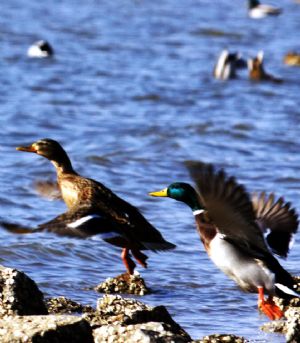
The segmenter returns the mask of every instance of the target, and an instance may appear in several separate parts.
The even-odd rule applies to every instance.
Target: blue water
[[[68,152],[77,171],[102,182],[122,197],[140,208],[147,218],[171,241],[179,246],[175,251],[162,254],[149,253],[149,269],[139,271],[155,292],[141,300],[154,305],[165,304],[175,319],[195,338],[214,333],[234,333],[252,340],[284,343],[284,337],[260,332],[258,328],[268,319],[259,314],[256,307],[256,294],[243,294],[235,284],[215,268],[206,255],[195,231],[193,217],[188,208],[172,200],[150,198],[146,193],[162,188],[175,181],[191,181],[183,163],[191,159],[215,163],[234,175],[252,191],[275,191],[300,209],[299,142],[300,109],[299,90],[300,68],[286,67],[282,62],[285,52],[299,49],[300,5],[290,0],[276,1],[285,10],[281,16],[257,21],[247,18],[245,1],[184,1],[160,0],[77,1],[55,0],[50,2],[11,0],[1,4],[0,29],[0,107],[1,139],[0,146],[1,170],[0,218],[34,227],[66,210],[62,201],[50,201],[37,194],[33,183],[43,180],[55,180],[54,170],[48,161],[36,156],[15,151],[16,146],[47,137],[59,140]],[[84,303],[95,304],[98,294],[84,289],[125,271],[119,256],[120,250],[100,241],[63,238],[47,234],[17,236],[1,231],[0,264],[22,270],[35,280],[46,296],[63,295]],[[240,78],[231,82],[222,82],[212,79],[212,69],[216,58],[223,48],[241,51],[246,59],[263,49],[265,53],[265,66],[267,71],[286,80],[283,84],[249,82],[246,71],[240,73]],[[54,46],[55,58],[38,60],[26,58],[27,47],[37,39],[46,39]],[[288,260],[281,263],[292,273],[299,274],[300,247],[298,238]]]

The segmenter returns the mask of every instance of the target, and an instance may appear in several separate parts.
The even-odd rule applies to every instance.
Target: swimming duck
[[[251,80],[258,81],[269,81],[277,83],[279,83],[283,82],[283,80],[275,77],[265,72],[263,65],[264,54],[263,51],[259,51],[256,57],[254,58],[248,59],[248,65],[249,77]]]
[[[297,231],[298,223],[298,216],[288,203],[284,202],[283,197],[276,200],[273,194],[267,196],[263,193],[253,196],[252,201],[244,187],[237,182],[234,177],[228,177],[223,170],[217,171],[213,166],[195,162],[188,165],[189,170],[197,185],[197,192],[189,183],[173,183],[161,191],[149,193],[153,196],[168,197],[183,202],[191,208],[195,218],[197,231],[210,258],[225,274],[231,278],[244,290],[250,292],[258,292],[258,307],[271,319],[278,319],[284,315],[271,298],[275,295],[282,297],[299,297],[295,291],[296,287],[292,277],[279,263],[270,251],[284,257],[287,255],[292,235]],[[265,241],[263,231],[267,232],[270,230]],[[269,294],[269,298],[265,299],[265,293]]]
[[[293,52],[289,52],[285,55],[284,59],[284,63],[291,66],[300,66],[300,53]]]
[[[248,14],[250,18],[257,19],[264,18],[264,17],[272,15],[279,15],[282,11],[280,8],[265,4],[261,4],[260,1],[256,0],[248,0]]]
[[[133,274],[136,265],[130,256],[130,251],[136,261],[144,267],[147,267],[147,256],[140,251],[145,250],[158,251],[172,249],[176,246],[165,240],[158,230],[153,227],[135,207],[119,197],[101,183],[94,180],[80,176],[73,168],[70,160],[67,154],[60,144],[56,141],[51,139],[41,139],[28,146],[17,147],[16,149],[20,151],[30,152],[44,157],[52,162],[56,170],[58,184],[62,197],[68,208],[68,211],[58,216],[50,221],[39,226],[35,231],[48,231],[53,232],[59,235],[80,237],[83,238],[98,234],[105,241],[111,244],[122,248],[122,260],[129,274]]]
[[[28,48],[27,55],[28,57],[33,58],[43,58],[53,56],[54,52],[53,48],[51,46],[48,42],[44,40],[41,40],[36,42]]]
[[[223,50],[220,55],[217,61],[213,71],[213,74],[216,79],[225,80],[236,78],[236,69],[241,68],[243,68],[247,66],[246,62],[242,59],[240,54],[238,53],[231,53],[230,54],[228,50]]]

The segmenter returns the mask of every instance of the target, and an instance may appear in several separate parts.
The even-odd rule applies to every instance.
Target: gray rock
[[[268,322],[264,324],[259,328],[263,331],[270,333],[282,333],[286,332],[286,321],[281,320],[278,320],[274,321]]]
[[[128,342],[133,338],[135,328],[138,336],[146,331],[145,336],[140,342],[148,342],[145,337],[148,337],[150,342],[169,342],[173,341],[180,342],[190,342],[191,338],[172,318],[167,310],[164,306],[151,307],[134,299],[122,298],[121,296],[105,295],[103,298],[98,300],[97,307],[97,311],[93,314],[84,314],[83,317],[88,320],[93,328],[97,329],[97,335],[98,342],[105,339],[109,342],[122,342],[121,334],[129,337]],[[101,325],[102,328],[98,329]],[[141,324],[147,324],[146,326]]]
[[[300,308],[292,308],[292,307],[286,311],[285,315],[287,319],[286,326],[286,339],[287,343],[295,343],[300,342]]]
[[[127,294],[144,295],[150,293],[150,289],[146,286],[144,279],[138,274],[131,275],[127,273],[125,273],[113,278],[108,278],[102,283],[95,287],[95,289],[97,292],[109,294]]]
[[[62,342],[83,343],[81,342],[89,343],[93,343],[92,330],[88,323],[82,318],[73,316],[46,315],[44,316],[18,316],[10,317],[8,316],[0,320],[0,339],[1,343],[58,343]]]
[[[193,343],[245,343],[248,341],[243,338],[244,337],[240,337],[230,334],[215,334],[207,336],[206,336],[201,339],[202,340],[193,341]]]
[[[97,300],[97,311],[102,314],[102,316],[110,318],[110,323],[118,322],[116,323],[134,324],[144,322],[148,320],[141,319],[139,315],[145,313],[150,313],[153,309],[152,307],[145,304],[132,298],[124,298],[120,296],[116,295],[106,295]]]
[[[66,314],[77,313],[90,312],[94,312],[94,310],[91,306],[85,305],[83,305],[65,297],[61,296],[61,297],[50,298],[46,299],[46,305],[49,313],[52,314]]]
[[[118,324],[114,325],[109,325],[103,326],[97,329],[93,332],[95,343],[127,343],[169,343],[173,342],[180,343],[186,343],[191,341],[188,337],[184,337],[178,334],[172,333],[172,327],[168,324],[156,322],[149,322],[147,323],[123,326]]]
[[[44,302],[43,295],[38,288],[34,281],[23,273],[15,269],[7,268],[0,266],[0,317],[7,315],[40,315],[48,313]]]

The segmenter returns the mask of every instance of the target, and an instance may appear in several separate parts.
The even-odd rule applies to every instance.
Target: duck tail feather
[[[0,224],[1,227],[7,231],[16,234],[26,234],[33,233],[40,230],[36,230],[31,228],[26,227],[16,223],[12,223],[1,221]]]
[[[151,250],[156,252],[159,251],[170,250],[175,248],[176,246],[175,244],[171,243],[166,241],[166,242],[159,243],[157,242],[141,242],[142,244],[146,249],[147,250]]]

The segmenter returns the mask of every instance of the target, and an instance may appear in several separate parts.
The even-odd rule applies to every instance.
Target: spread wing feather
[[[153,251],[173,249],[175,245],[165,240],[162,236],[159,231],[154,228],[150,230],[150,234],[137,235],[137,229],[125,221],[121,222],[116,220],[112,213],[101,211],[97,208],[88,206],[70,210],[67,212],[60,215],[49,222],[39,225],[38,230],[53,232],[59,235],[70,236],[75,236],[83,238],[98,235],[104,240],[112,244],[115,244],[111,241],[118,237],[126,241],[129,246],[134,246],[140,249],[153,250]],[[141,223],[146,220],[142,216]],[[131,216],[128,214],[129,220]],[[143,228],[141,225],[141,231]]]
[[[84,238],[89,237],[95,235],[103,235],[109,232],[114,232],[120,234],[115,226],[106,217],[99,214],[95,214],[92,209],[88,208],[82,208],[77,210],[71,210],[60,215],[49,221],[38,226],[37,230],[41,231],[45,231],[52,232],[58,235],[65,236],[70,236]]]
[[[267,196],[265,192],[258,193],[260,194],[254,193],[252,196],[252,202],[258,224],[263,232],[265,232],[266,240],[272,251],[282,257],[286,257],[289,251],[290,244],[294,233],[296,233],[298,228],[298,216],[295,209],[291,208],[291,204],[287,202],[281,197],[275,200],[275,195],[272,193]]]
[[[209,216],[215,224],[219,233],[223,234],[225,239],[230,241],[258,257],[269,253],[268,249],[266,245],[261,231],[255,221],[255,215],[249,195],[243,186],[237,183],[234,177],[228,177],[223,170],[217,171],[212,165],[199,162],[187,162],[186,164],[191,176],[194,180],[198,189],[200,201],[208,212]]]

